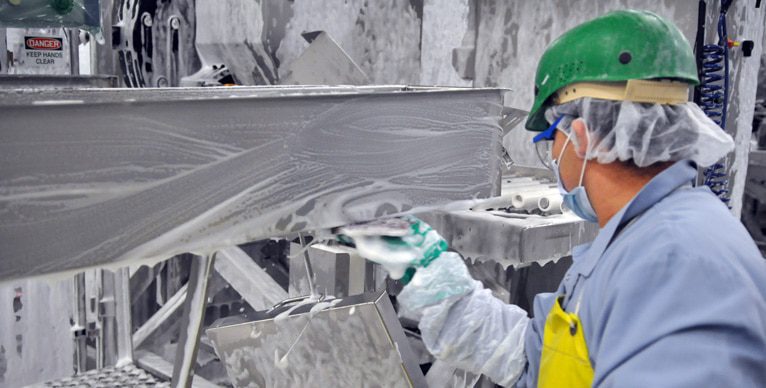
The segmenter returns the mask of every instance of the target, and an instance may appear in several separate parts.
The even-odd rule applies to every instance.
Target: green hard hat
[[[551,104],[550,98],[560,88],[576,82],[627,81],[633,79],[673,79],[695,85],[699,84],[695,59],[690,45],[680,30],[671,22],[649,11],[624,10],[609,13],[575,27],[552,42],[540,59],[535,79],[535,99],[525,126],[529,131],[545,131],[549,126],[544,117],[545,108]]]

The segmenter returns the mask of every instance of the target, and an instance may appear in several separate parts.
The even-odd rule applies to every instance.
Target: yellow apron
[[[547,317],[544,330],[543,343],[540,366],[538,377],[538,388],[589,387],[593,384],[594,372],[589,360],[587,347],[581,323],[576,313],[578,309],[576,308],[574,313],[568,313],[561,308],[562,297],[558,297]]]

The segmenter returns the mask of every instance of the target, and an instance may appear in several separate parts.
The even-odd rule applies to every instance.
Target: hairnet
[[[587,97],[548,108],[545,113],[546,119],[552,123],[559,117],[564,116],[557,127],[568,133],[571,129],[571,123],[578,118],[582,118],[586,124],[589,143],[585,158],[594,159],[603,164],[619,161],[631,160],[639,167],[645,167],[658,162],[686,160],[691,160],[704,167],[713,164],[734,149],[734,141],[694,103],[690,102],[675,105],[604,100]],[[572,141],[576,146],[579,140],[572,136]]]

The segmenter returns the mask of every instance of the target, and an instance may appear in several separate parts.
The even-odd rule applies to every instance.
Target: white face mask
[[[567,145],[571,142],[571,133],[570,133],[557,159],[552,158],[552,168],[557,180],[558,187],[563,199],[564,204],[578,216],[587,221],[596,223],[598,220],[597,216],[591,204],[586,191],[582,184],[584,177],[585,168],[587,164],[587,154],[582,167],[578,186],[571,191],[567,191],[560,176],[560,167],[558,162],[561,158]]]

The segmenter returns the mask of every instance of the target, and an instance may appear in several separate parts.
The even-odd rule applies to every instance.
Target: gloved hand
[[[398,296],[403,315],[417,320],[425,307],[439,303],[445,299],[463,296],[476,289],[481,289],[481,283],[473,279],[461,257],[456,253],[447,251],[449,245],[432,227],[415,217],[407,216],[402,219],[409,223],[409,229],[400,237],[374,235],[356,234],[352,237],[343,235],[342,240],[350,238],[361,256],[382,265],[393,279],[398,279],[406,286]]]
[[[401,218],[409,223],[409,229],[404,236],[389,236],[357,234],[348,236],[341,236],[341,241],[350,238],[361,256],[367,259],[380,264],[387,270],[393,279],[400,279],[403,284],[409,283],[417,268],[425,268],[447,250],[449,244],[430,226],[412,215]]]
[[[396,237],[366,234],[362,233],[338,238],[343,242],[354,244],[361,256],[383,265],[391,274],[391,278],[400,278],[407,283],[397,297],[400,315],[418,321],[424,344],[434,356],[450,365],[478,374],[485,374],[502,386],[511,386],[522,373],[526,364],[524,341],[528,320],[526,312],[517,306],[506,304],[492,296],[490,291],[483,288],[481,283],[472,278],[460,254],[447,251],[447,243],[439,234],[424,222],[414,217],[406,217],[410,227],[403,236]]]

